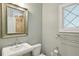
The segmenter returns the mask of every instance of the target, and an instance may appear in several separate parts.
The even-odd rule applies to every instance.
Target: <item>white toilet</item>
[[[41,52],[41,44],[35,44],[37,45],[33,45],[32,55],[35,56],[46,56],[42,53]]]

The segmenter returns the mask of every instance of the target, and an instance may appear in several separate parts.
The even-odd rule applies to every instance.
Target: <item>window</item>
[[[59,17],[60,20],[60,24],[59,22],[60,26],[60,32],[79,32],[79,4],[63,4],[65,5],[60,5],[59,9],[60,11],[59,15],[60,19]]]

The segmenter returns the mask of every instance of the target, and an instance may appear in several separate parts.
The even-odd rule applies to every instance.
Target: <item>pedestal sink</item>
[[[23,44],[19,44],[12,46],[10,46],[2,48],[2,56],[17,56],[22,55],[26,53],[30,52],[34,49],[33,48],[30,44],[26,43],[21,43]]]

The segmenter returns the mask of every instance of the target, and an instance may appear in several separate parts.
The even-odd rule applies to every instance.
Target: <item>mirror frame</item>
[[[2,38],[14,37],[18,36],[22,37],[20,36],[24,36],[28,35],[28,9],[22,7],[15,4],[9,3],[2,3],[2,32],[1,30],[2,34]],[[11,5],[11,7],[16,9],[16,7],[19,11],[20,9],[24,10],[25,16],[24,15],[25,19],[24,22],[25,20],[24,26],[24,30],[25,28],[24,33],[7,33],[7,7],[10,7]]]

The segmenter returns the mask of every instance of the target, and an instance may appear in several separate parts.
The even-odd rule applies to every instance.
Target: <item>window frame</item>
[[[63,13],[63,8],[69,6],[69,5],[73,5],[75,3],[67,3],[69,4],[66,3],[64,4],[59,5],[59,19],[58,17],[59,21],[59,32],[74,32],[72,33],[77,32],[79,32],[79,28],[64,28],[64,24]]]

